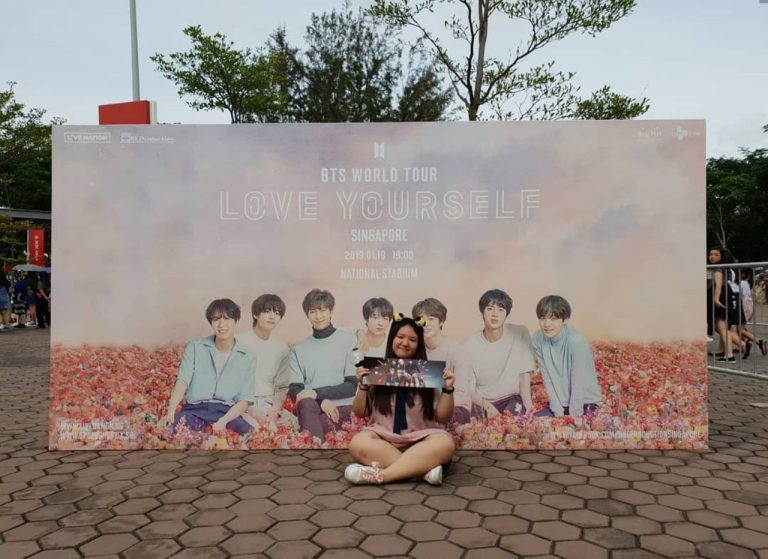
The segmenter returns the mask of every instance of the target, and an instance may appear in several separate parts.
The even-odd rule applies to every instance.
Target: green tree
[[[312,122],[364,122],[444,119],[453,97],[450,89],[444,86],[433,64],[418,61],[404,67],[397,31],[388,26],[378,25],[361,10],[355,12],[346,3],[342,10],[313,15],[305,35],[307,47],[302,60],[299,84],[299,103],[302,120]]]
[[[0,267],[3,262],[12,265],[26,263],[27,259],[24,253],[26,249],[26,230],[32,226],[31,222],[27,221],[14,220],[9,215],[0,214]]]
[[[445,87],[435,65],[423,64],[409,70],[404,87],[391,120],[403,122],[410,121],[435,121],[444,120],[453,100],[453,94],[451,90]]]
[[[487,109],[500,119],[560,118],[572,116],[579,101],[578,88],[571,82],[574,74],[555,70],[554,62],[530,65],[531,56],[550,44],[576,33],[595,35],[630,13],[635,5],[635,0],[415,0],[374,0],[369,13],[398,28],[412,27],[420,34],[414,46],[437,60],[467,112],[468,119],[473,121],[488,114]],[[490,56],[488,39],[491,20],[498,25],[504,19],[520,22],[528,26],[527,36],[507,58]],[[430,29],[425,21],[434,11],[444,9],[451,12],[441,29]],[[449,43],[439,35],[444,27],[451,39],[461,44],[462,53],[453,54]]]
[[[51,124],[59,124],[64,121],[55,118],[49,123],[44,122],[45,110],[37,108],[28,108],[16,99],[13,82],[8,82],[8,89],[0,91],[0,206],[49,211],[51,191]]]
[[[752,151],[744,150],[742,158],[725,157],[710,159],[707,165],[707,231],[709,245],[721,245],[729,248],[740,261],[768,261],[768,234],[768,214],[765,210],[768,206],[768,149],[759,149]]]
[[[608,86],[604,86],[588,99],[584,99],[577,103],[573,116],[574,118],[589,120],[629,119],[637,117],[647,112],[650,106],[649,100],[644,97],[638,100],[612,92]]]
[[[311,122],[372,122],[389,120],[390,112],[394,102],[394,91],[399,76],[400,48],[390,34],[379,33],[360,11],[355,15],[347,4],[343,11],[333,11],[320,14],[313,14],[305,35],[307,46],[304,59],[304,84],[302,90],[302,119]]]
[[[162,74],[177,85],[179,95],[184,98],[189,106],[197,110],[223,110],[228,112],[232,123],[253,122],[273,122],[284,113],[284,101],[280,93],[280,84],[275,65],[270,57],[262,52],[254,52],[249,49],[239,50],[223,34],[205,35],[199,25],[186,27],[183,32],[193,42],[190,51],[172,53],[168,55],[157,53],[150,57]]]
[[[271,34],[266,45],[268,55],[273,65],[276,86],[282,101],[282,110],[275,114],[273,122],[293,122],[301,120],[301,86],[304,70],[299,49],[290,45],[288,41],[285,27],[280,27]]]

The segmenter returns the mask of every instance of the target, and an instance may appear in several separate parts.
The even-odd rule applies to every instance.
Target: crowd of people
[[[0,274],[0,331],[15,329],[22,329],[30,327],[45,328],[50,325],[50,284],[48,274],[36,272],[22,273],[15,272],[9,277],[3,270]]]
[[[708,251],[708,262],[712,265],[721,265],[734,264],[733,267],[726,266],[714,268],[708,277],[707,296],[707,306],[708,336],[718,335],[718,346],[713,355],[717,362],[737,362],[735,354],[740,352],[742,360],[749,358],[753,345],[757,345],[763,356],[768,353],[768,342],[764,339],[758,339],[747,325],[752,318],[754,310],[752,292],[754,277],[751,269],[739,268],[729,250],[723,247],[714,247]]]
[[[348,468],[346,477],[352,483],[375,483],[420,476],[430,483],[441,484],[443,464],[449,463],[455,446],[444,426],[469,423],[473,417],[483,419],[501,414],[580,417],[596,413],[602,399],[591,346],[586,337],[568,325],[572,310],[567,300],[557,295],[544,296],[535,307],[540,329],[531,336],[526,326],[506,323],[512,308],[512,298],[499,288],[484,292],[477,303],[483,327],[463,343],[442,333],[449,311],[439,299],[427,298],[413,305],[411,319],[393,311],[393,305],[384,297],[371,298],[361,306],[365,327],[354,332],[333,326],[334,296],[327,290],[313,289],[303,298],[302,309],[312,329],[309,336],[290,347],[273,332],[287,312],[285,302],[275,294],[263,294],[251,304],[252,326],[239,333],[240,307],[230,299],[215,299],[204,312],[213,334],[186,344],[175,384],[161,424],[173,432],[182,426],[199,432],[209,426],[215,433],[230,429],[244,435],[251,431],[293,422],[298,430],[307,431],[320,443],[354,416],[367,420],[367,426],[351,440],[350,451],[357,462]],[[372,386],[360,381],[371,372],[361,366],[360,356],[445,361],[442,389],[411,387]],[[535,411],[531,395],[531,377],[538,367],[549,399],[546,406]]]

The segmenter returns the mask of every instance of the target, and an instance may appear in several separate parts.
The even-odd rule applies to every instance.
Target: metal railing
[[[708,366],[709,370],[760,378],[768,379],[768,356],[763,355],[760,346],[764,344],[768,350],[768,304],[764,298],[768,293],[768,262],[750,262],[707,265],[707,295],[708,323],[707,334],[712,340],[708,345]],[[742,284],[741,275],[744,270],[748,271],[747,276],[752,279],[748,290]],[[749,310],[744,291],[748,291],[752,304],[751,315],[747,317]],[[728,344],[734,349],[732,361],[727,360],[729,352]],[[749,357],[744,359],[746,345],[751,345]],[[720,272],[719,293],[716,278],[716,272]]]

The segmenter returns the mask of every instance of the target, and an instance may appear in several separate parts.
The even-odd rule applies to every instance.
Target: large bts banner
[[[407,429],[430,424],[429,402],[442,401],[440,370],[454,373],[453,417],[445,426],[463,449],[673,448],[702,449],[707,445],[707,395],[702,288],[705,247],[705,154],[703,121],[564,122],[98,127],[62,126],[54,130],[53,246],[55,318],[52,331],[50,449],[202,448],[207,449],[342,448],[370,421],[394,421],[376,404],[354,414],[350,406],[358,390],[388,390],[424,407]],[[371,369],[380,386],[358,386],[358,365]]]

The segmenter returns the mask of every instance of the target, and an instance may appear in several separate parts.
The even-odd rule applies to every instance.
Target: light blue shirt
[[[177,379],[185,381],[188,386],[185,402],[192,404],[207,401],[216,401],[231,405],[243,400],[252,402],[255,389],[255,381],[256,359],[237,340],[220,374],[216,372],[215,357],[216,348],[213,335],[205,338],[189,342],[184,350]]]
[[[303,384],[306,389],[315,389],[334,386],[344,383],[346,377],[354,377],[356,368],[349,358],[350,351],[357,343],[357,337],[352,333],[337,329],[332,335],[325,338],[316,338],[311,336],[295,344],[290,353],[289,363],[291,384]],[[335,405],[350,405],[354,397],[354,388],[348,397],[333,398],[329,400]]]
[[[552,338],[547,337],[540,331],[536,331],[531,339],[536,357],[540,365],[544,384],[550,401],[549,407],[556,416],[563,416],[565,406],[569,407],[570,416],[582,416],[584,404],[599,404],[602,399],[597,377],[591,345],[586,337],[566,324],[560,334]]]

